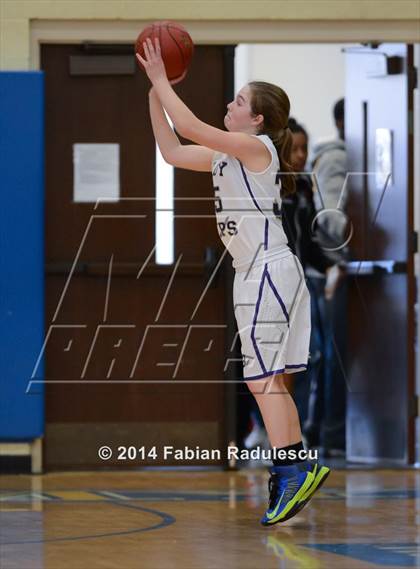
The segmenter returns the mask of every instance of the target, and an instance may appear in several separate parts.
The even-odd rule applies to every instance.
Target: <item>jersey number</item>
[[[223,211],[222,201],[221,200],[220,196],[216,195],[215,200],[215,210],[216,212],[220,212]],[[218,187],[214,187],[214,191],[216,192],[220,190],[220,188]]]

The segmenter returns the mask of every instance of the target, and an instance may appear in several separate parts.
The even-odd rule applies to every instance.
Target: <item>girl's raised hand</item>
[[[138,60],[144,68],[150,80],[153,84],[160,79],[167,78],[165,67],[162,59],[160,46],[158,38],[155,38],[155,44],[154,46],[150,38],[147,38],[146,42],[143,42],[143,47],[146,60],[144,59],[136,52],[136,56]]]

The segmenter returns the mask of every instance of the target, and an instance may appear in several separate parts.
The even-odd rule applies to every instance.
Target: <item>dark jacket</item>
[[[334,264],[335,261],[320,247],[312,230],[312,223],[316,213],[313,196],[312,185],[310,177],[306,175],[298,175],[296,178],[296,192],[282,199],[281,215],[284,229],[288,239],[288,245],[299,259],[304,269],[308,264],[320,272],[325,273],[326,269]]]

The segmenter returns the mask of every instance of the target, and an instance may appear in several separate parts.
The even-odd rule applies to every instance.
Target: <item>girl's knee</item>
[[[249,389],[252,394],[259,394],[264,393],[266,389],[267,381],[265,380],[248,380],[250,381],[246,381],[246,383]]]
[[[281,374],[277,374],[279,375],[272,376],[266,379],[257,380],[253,380],[245,381],[249,389],[254,395],[261,394],[265,394],[269,392],[280,392],[286,390],[284,380],[284,376]]]

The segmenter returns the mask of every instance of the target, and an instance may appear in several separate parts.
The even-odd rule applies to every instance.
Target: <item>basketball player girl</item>
[[[304,448],[297,409],[284,384],[285,375],[306,369],[309,355],[310,324],[310,299],[302,268],[298,259],[289,249],[281,221],[276,216],[281,205],[281,198],[294,190],[294,180],[289,163],[293,136],[287,128],[290,104],[287,95],[280,87],[264,82],[252,82],[242,88],[233,101],[228,104],[224,121],[226,132],[200,121],[175,93],[167,77],[158,40],[153,43],[150,38],[144,43],[144,58],[136,54],[152,84],[149,96],[150,113],[153,131],[163,158],[173,166],[190,170],[212,172],[216,201],[216,216],[220,237],[233,258],[235,273],[233,292],[235,311],[244,363],[243,374],[248,387],[257,401],[272,446],[273,466],[270,470],[268,507],[260,523],[267,526],[290,519],[305,505],[329,474],[329,468],[309,461]],[[182,145],[165,117],[165,109],[177,132],[195,145]]]

